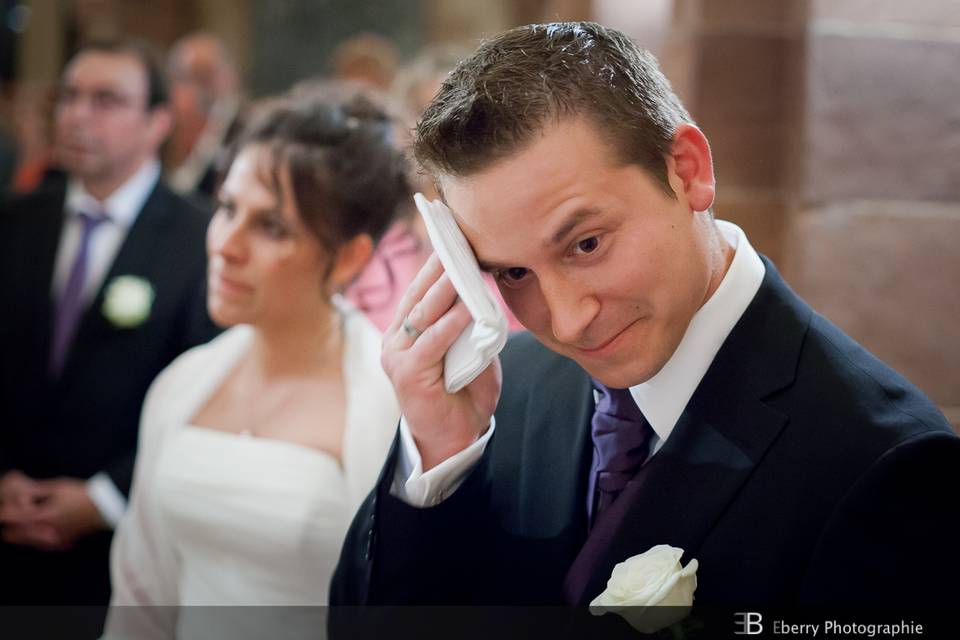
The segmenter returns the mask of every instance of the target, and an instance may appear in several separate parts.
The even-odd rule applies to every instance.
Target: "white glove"
[[[413,198],[424,221],[432,245],[459,296],[474,319],[464,330],[445,355],[444,368],[444,379],[447,392],[455,393],[473,381],[490,363],[505,346],[508,332],[508,320],[483,278],[476,259],[448,207],[438,200],[430,202],[420,193],[416,193]]]

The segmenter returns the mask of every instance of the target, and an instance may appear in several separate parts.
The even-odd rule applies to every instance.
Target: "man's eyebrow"
[[[500,264],[491,262],[482,261],[478,259],[478,263],[479,269],[483,272],[489,273],[493,273],[497,271],[509,268],[505,265]]]
[[[561,243],[571,231],[583,221],[601,214],[602,209],[578,209],[567,218],[548,241],[544,243],[547,247]],[[490,273],[509,268],[517,265],[509,265],[480,260],[478,257],[478,265],[481,271]]]
[[[560,244],[574,228],[586,219],[599,215],[602,211],[598,209],[578,209],[566,219],[562,225],[557,230],[546,244],[546,246]]]

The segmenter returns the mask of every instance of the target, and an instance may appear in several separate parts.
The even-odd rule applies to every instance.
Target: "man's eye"
[[[121,97],[109,92],[97,92],[92,95],[92,102],[97,108],[106,109],[112,109],[121,105],[123,101]]]
[[[68,104],[72,103],[78,99],[78,93],[75,89],[65,88],[59,92],[58,98],[59,102],[63,104]]]
[[[588,254],[593,252],[599,247],[599,239],[596,235],[579,241],[576,245],[576,252],[583,254]]]
[[[520,267],[513,267],[498,271],[496,275],[498,280],[508,285],[513,285],[517,284],[525,278],[529,272],[528,269]]]

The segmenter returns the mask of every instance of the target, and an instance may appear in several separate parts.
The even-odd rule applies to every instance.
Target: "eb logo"
[[[737,625],[737,629],[734,635],[757,635],[763,632],[762,615],[756,612],[737,612],[735,615]]]

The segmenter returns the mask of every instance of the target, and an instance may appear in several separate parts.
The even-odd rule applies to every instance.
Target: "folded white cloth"
[[[432,245],[459,296],[474,319],[465,329],[447,352],[444,363],[444,378],[446,391],[454,394],[475,379],[490,363],[505,346],[508,332],[508,320],[483,278],[476,259],[467,241],[449,209],[440,201],[429,201],[419,192],[413,197],[424,221]]]

